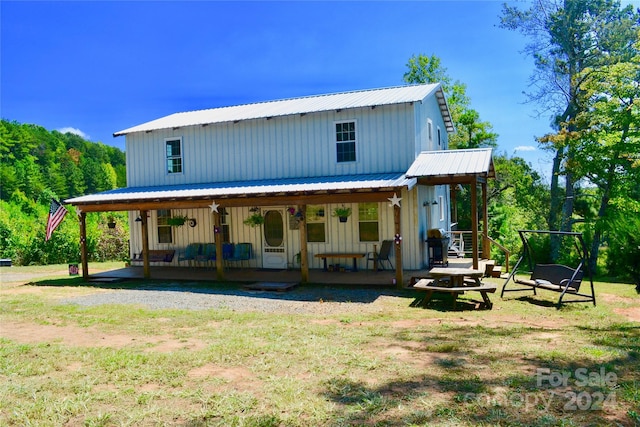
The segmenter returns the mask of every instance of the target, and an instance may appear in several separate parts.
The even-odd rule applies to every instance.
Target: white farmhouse
[[[303,281],[307,280],[309,269],[322,269],[326,259],[316,255],[339,253],[353,255],[354,268],[372,268],[364,255],[388,240],[394,241],[391,257],[400,284],[403,271],[428,268],[427,229],[450,229],[450,186],[457,183],[482,184],[486,191],[486,179],[494,173],[490,150],[448,150],[448,133],[455,131],[440,84],[426,84],[329,94],[173,114],[114,133],[126,137],[127,187],[65,201],[81,209],[81,226],[86,212],[129,211],[132,255],[142,253],[147,278],[151,264],[150,251],[175,250],[177,255],[161,265],[186,265],[185,249],[196,244],[224,253],[229,244],[250,243],[251,255],[242,268],[282,269],[299,262]],[[333,215],[337,208],[350,208],[351,214],[344,223]],[[217,256],[218,277],[224,276],[224,257]],[[186,219],[185,225],[175,227],[176,219]],[[474,220],[475,241],[479,228]],[[474,244],[475,263],[479,255]]]

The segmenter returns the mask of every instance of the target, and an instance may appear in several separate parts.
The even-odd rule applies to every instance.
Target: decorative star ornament
[[[78,217],[81,217],[82,213],[82,209],[78,206],[76,208],[76,213]]]
[[[212,214],[214,212],[218,213],[219,212],[218,209],[220,205],[218,204],[214,201],[213,200],[211,205],[209,205]]]
[[[387,199],[392,203],[388,206],[394,207],[392,206],[396,206],[400,207],[400,200],[401,202],[402,198],[398,197],[396,193],[394,193],[393,197]]]

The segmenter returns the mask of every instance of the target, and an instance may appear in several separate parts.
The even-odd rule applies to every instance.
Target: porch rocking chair
[[[227,262],[232,262],[239,261],[241,264],[245,261],[247,261],[247,266],[251,257],[251,243],[239,243],[234,245],[233,255],[227,259]]]
[[[378,266],[378,270],[385,270],[384,262],[386,262],[392,271],[394,267],[390,260],[390,257],[393,246],[393,240],[383,240],[380,250],[377,254],[371,252],[367,254],[367,266],[369,262],[373,262],[377,259]]]

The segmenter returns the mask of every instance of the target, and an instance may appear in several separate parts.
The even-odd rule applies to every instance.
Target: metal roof
[[[391,189],[401,187],[413,188],[417,181],[413,179],[407,179],[403,173],[356,175],[325,177],[278,179],[194,184],[167,186],[133,187],[116,189],[96,194],[82,196],[65,200],[65,203],[76,205],[91,204],[170,200],[181,199],[203,199],[265,195],[273,195],[299,193],[310,194],[316,192],[371,190]]]
[[[492,159],[492,148],[479,148],[475,149],[447,150],[421,152],[407,171],[405,175],[409,178],[428,177],[432,178],[437,177],[468,176],[473,175],[480,175],[488,177],[495,177],[495,172]]]
[[[431,94],[435,93],[448,131],[452,133],[454,129],[449,110],[440,83],[434,84],[411,85],[387,88],[363,90],[303,97],[225,107],[186,112],[176,113],[120,131],[114,133],[114,137],[136,132],[146,132],[155,130],[247,120],[337,110],[416,102],[422,101]]]

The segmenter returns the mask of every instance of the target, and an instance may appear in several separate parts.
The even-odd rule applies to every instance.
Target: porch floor
[[[319,284],[374,285],[393,286],[395,271],[384,271],[362,270],[355,272],[331,272],[320,269],[311,269],[309,273],[309,282]],[[277,270],[246,268],[226,268],[225,273],[225,282],[278,282],[299,283],[301,278],[300,270]],[[152,280],[182,280],[205,281],[217,281],[215,267],[168,267],[152,265],[150,271]],[[143,279],[143,268],[138,265],[94,274],[89,271],[89,279],[95,281],[105,281],[111,279]],[[429,270],[404,270],[404,281],[403,286],[408,286],[412,278],[420,278],[429,277]],[[449,268],[471,268],[473,261],[469,258],[455,258],[449,260]],[[484,270],[484,262],[480,261],[480,269]]]

